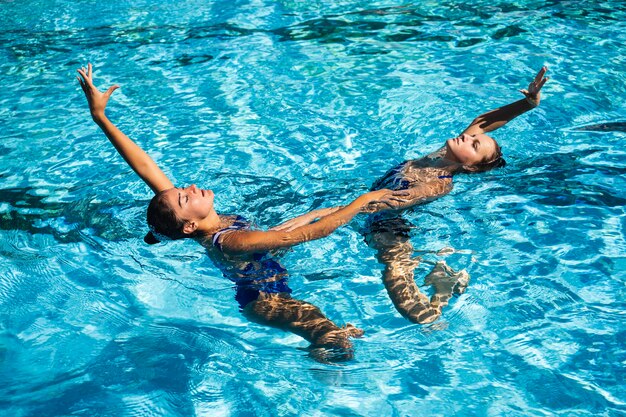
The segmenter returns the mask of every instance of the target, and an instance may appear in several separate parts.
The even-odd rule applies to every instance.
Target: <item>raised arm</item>
[[[362,195],[346,206],[328,209],[329,213],[314,223],[308,223],[292,229],[288,228],[279,230],[257,231],[234,231],[224,234],[220,242],[221,247],[224,252],[238,253],[267,251],[275,249],[290,247],[304,242],[326,237],[339,227],[347,223],[357,214],[373,203],[382,202],[384,203],[391,194],[390,190],[384,189],[367,193]]]
[[[155,193],[174,187],[172,183],[145,151],[144,151],[127,136],[116,127],[105,115],[105,109],[109,99],[112,94],[119,86],[115,85],[110,87],[106,92],[102,93],[93,84],[92,67],[89,63],[86,69],[84,67],[78,70],[80,77],[77,78],[84,92],[88,102],[92,118],[104,133],[119,153],[125,160],[128,164],[139,176]]]
[[[548,67],[544,66],[538,73],[535,78],[529,85],[528,90],[519,90],[524,94],[525,98],[510,104],[485,113],[477,117],[463,132],[469,135],[482,134],[500,128],[516,117],[538,106],[540,102],[540,90],[548,79],[544,77]]]

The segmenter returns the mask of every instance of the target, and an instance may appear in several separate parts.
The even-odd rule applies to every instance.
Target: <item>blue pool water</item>
[[[553,416],[618,416],[626,414],[626,214],[626,128],[626,4],[620,1],[309,1],[133,1],[87,2],[14,0],[0,2],[0,414],[8,416],[328,416]],[[74,70],[89,61],[94,64],[97,85],[121,84],[109,106],[109,117],[145,148],[179,185],[195,183],[214,190],[218,212],[239,213],[265,228],[314,208],[342,204],[355,197],[395,163],[433,151],[482,112],[515,100],[542,64],[551,67],[541,106],[495,133],[509,162],[506,168],[482,174],[456,177],[453,193],[413,212],[412,243],[426,261],[443,261],[472,275],[467,292],[452,301],[439,321],[423,327],[409,323],[395,311],[380,281],[381,267],[359,233],[361,218],[325,239],[301,245],[283,257],[295,296],[319,306],[331,319],[363,328],[366,336],[355,342],[355,359],[336,366],[310,359],[303,338],[249,322],[240,315],[233,290],[199,245],[190,241],[151,246],[142,243],[149,190],[131,171],[91,121]],[[579,129],[590,124],[620,122],[600,131]],[[415,274],[420,284],[429,269],[424,263]],[[456,249],[451,255],[432,254],[447,246]]]

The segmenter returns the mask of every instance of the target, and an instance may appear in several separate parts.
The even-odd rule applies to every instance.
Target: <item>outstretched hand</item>
[[[394,191],[387,189],[383,189],[381,190],[373,191],[361,196],[370,200],[362,207],[361,212],[368,213],[372,213],[383,210],[390,209],[394,209],[407,202],[408,200],[409,194],[406,190]]]
[[[533,81],[529,85],[527,90],[523,89],[518,91],[525,95],[526,99],[533,107],[537,107],[540,102],[540,91],[545,83],[549,78],[544,76],[548,69],[545,65],[538,73]]]
[[[81,87],[84,92],[87,99],[92,117],[95,120],[100,117],[104,117],[104,112],[108,101],[111,95],[120,86],[116,85],[111,86],[107,91],[103,93],[96,88],[93,83],[92,65],[89,63],[86,69],[83,67],[77,70],[81,77],[77,77],[77,78]]]

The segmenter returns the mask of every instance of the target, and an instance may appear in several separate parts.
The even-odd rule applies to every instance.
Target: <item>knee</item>
[[[249,320],[254,322],[261,323],[268,321],[271,316],[271,308],[266,304],[257,300],[255,300],[247,304],[241,311],[244,316]]]
[[[249,303],[242,309],[242,313],[251,321],[264,323],[273,321],[277,319],[277,317],[282,316],[281,311],[283,310],[282,306],[285,302],[279,297],[269,297],[260,297]]]

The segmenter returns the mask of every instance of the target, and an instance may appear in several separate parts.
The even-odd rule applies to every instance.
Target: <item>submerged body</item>
[[[504,165],[499,145],[485,133],[498,129],[516,117],[538,106],[540,101],[540,90],[547,80],[544,76],[548,68],[543,67],[526,90],[519,90],[525,95],[523,99],[480,115],[457,137],[447,140],[444,146],[437,151],[418,159],[403,162],[388,171],[372,185],[372,190],[392,189],[404,196],[405,201],[393,203],[393,209],[370,215],[364,234],[367,244],[377,251],[377,258],[384,266],[383,281],[391,300],[399,313],[411,321],[417,323],[430,323],[438,318],[454,293],[462,293],[468,284],[469,276],[465,271],[455,272],[442,262],[437,263],[434,269],[426,278],[425,283],[434,287],[434,294],[430,298],[420,292],[414,278],[414,271],[419,262],[414,256],[414,250],[410,240],[411,225],[402,215],[403,211],[444,196],[452,190],[452,179],[455,174],[486,171]]]
[[[352,357],[350,337],[362,335],[362,331],[350,326],[340,327],[324,316],[317,307],[291,297],[291,290],[287,284],[287,271],[275,258],[275,251],[327,236],[358,214],[376,204],[388,205],[392,201],[402,201],[388,190],[374,191],[361,195],[345,206],[316,210],[297,217],[268,230],[254,230],[242,217],[218,214],[214,208],[214,194],[211,190],[200,188],[193,184],[187,187],[176,187],[150,156],[112,123],[105,114],[106,105],[112,93],[119,87],[114,85],[103,93],[94,86],[91,63],[85,68],[80,68],[78,80],[88,102],[92,118],[126,162],[151,189],[155,195],[149,204],[147,219],[151,230],[144,239],[147,243],[155,243],[168,239],[194,238],[208,249],[209,255],[226,276],[234,282],[236,287],[236,298],[244,314],[254,321],[291,331],[309,341],[314,347],[338,349],[337,360]],[[322,352],[319,357],[323,359],[329,357]]]
[[[274,252],[266,252],[248,253],[244,255],[235,255],[224,253],[220,241],[225,234],[238,230],[247,230],[252,226],[247,220],[240,216],[232,216],[232,224],[216,232],[211,239],[204,239],[202,243],[207,249],[208,254],[218,268],[222,271],[223,275],[235,284],[236,293],[235,297],[242,311],[262,293],[267,294],[275,294],[280,293],[289,294],[293,291],[287,286],[288,271],[278,262],[278,254]]]
[[[364,332],[349,325],[342,328],[327,318],[316,306],[291,297],[292,290],[288,285],[288,271],[280,262],[279,258],[283,250],[235,253],[224,251],[223,241],[231,232],[251,230],[252,224],[240,216],[225,216],[227,226],[209,237],[200,240],[207,249],[207,253],[214,263],[222,272],[224,276],[235,284],[235,298],[243,314],[252,321],[288,330],[308,340],[316,347],[339,347],[345,350],[340,355],[350,356],[351,343],[347,338],[360,336]]]
[[[414,188],[421,188],[425,190],[422,194],[427,195],[440,196],[450,191],[452,184],[452,176],[449,169],[445,169],[440,162],[445,157],[445,148],[442,148],[431,154],[416,160],[408,160],[401,163],[389,170],[381,177],[373,183],[371,190],[389,189],[394,190],[408,190]],[[431,191],[426,191],[427,187]],[[418,203],[414,201],[411,203]]]
[[[442,263],[438,263],[426,280],[435,287],[435,294],[429,299],[426,295],[421,293],[414,279],[414,271],[420,261],[414,257],[414,249],[410,240],[410,232],[413,227],[403,216],[403,210],[389,210],[370,215],[364,233],[365,239],[369,246],[377,251],[377,259],[385,266],[382,279],[389,296],[397,311],[410,321],[423,324],[432,322],[440,316],[442,308],[447,304],[454,291],[461,293],[467,285],[469,278],[465,272],[456,273]],[[438,151],[421,159],[405,161],[391,169],[372,185],[373,190],[388,188],[394,190],[420,190],[420,197],[416,198],[409,209],[447,194],[452,190],[452,176],[449,171],[441,167],[440,162],[445,152],[443,148]]]

